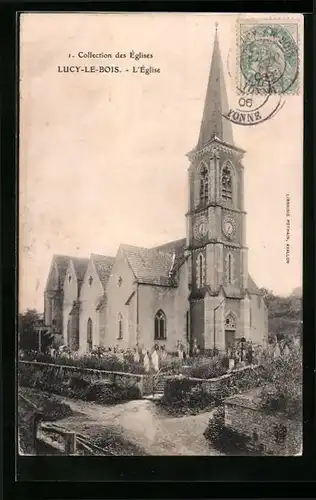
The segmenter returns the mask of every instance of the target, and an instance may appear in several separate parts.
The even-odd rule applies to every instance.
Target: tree
[[[265,288],[261,288],[261,292],[265,301],[268,311],[269,332],[275,334],[279,340],[289,337],[295,336],[301,333],[302,327],[302,298],[297,291],[296,295],[292,295],[285,297],[274,295],[272,291]]]
[[[25,313],[19,314],[18,336],[19,338],[19,348],[23,350],[38,350],[39,346],[39,333],[37,330],[38,325],[44,326],[43,324],[42,315],[35,309],[27,309]],[[45,329],[41,334],[41,350],[45,352],[52,343],[54,338],[50,329]]]

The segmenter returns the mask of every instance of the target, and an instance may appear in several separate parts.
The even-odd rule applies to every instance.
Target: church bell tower
[[[216,27],[213,52],[200,131],[197,146],[187,155],[190,161],[188,172],[189,182],[189,205],[187,215],[187,253],[189,257],[191,341],[197,343],[202,350],[225,350],[242,337],[249,337],[250,314],[249,309],[247,252],[245,231],[244,190],[244,168],[242,164],[242,158],[245,151],[235,146],[233,138],[231,122],[223,116],[229,110],[217,31]]]

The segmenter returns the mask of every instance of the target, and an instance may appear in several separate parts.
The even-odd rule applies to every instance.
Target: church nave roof
[[[95,254],[91,254],[91,260],[92,260],[94,264],[100,280],[105,291],[107,283],[110,276],[115,259],[114,257]]]

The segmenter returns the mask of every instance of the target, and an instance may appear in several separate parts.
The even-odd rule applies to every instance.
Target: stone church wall
[[[198,345],[201,349],[205,349],[205,318],[204,320],[205,313],[204,309],[205,309],[204,299],[200,299],[198,300],[192,300],[191,307],[191,327],[193,335],[194,340],[196,340]]]
[[[150,350],[157,341],[155,338],[155,315],[161,309],[164,313],[166,317],[166,324],[167,336],[166,340],[158,340],[160,345],[165,345],[167,350],[176,353],[178,340],[186,342],[186,314],[189,309],[188,295],[189,295],[187,284],[188,280],[187,273],[187,266],[185,263],[179,271],[177,288],[171,288],[148,285],[139,285],[139,344]]]
[[[133,317],[136,320],[136,300],[131,300],[132,293],[136,294],[137,287],[135,277],[122,249],[119,249],[113,269],[107,285],[107,298],[108,298],[106,327],[104,341],[104,345],[111,347],[118,346],[123,349],[135,345],[136,335],[136,321],[133,321]],[[119,314],[122,314],[122,328],[123,338],[119,340]]]
[[[104,304],[97,312],[97,323],[99,327],[99,341],[100,345],[106,346],[107,345],[106,341],[107,323],[107,304]]]
[[[267,318],[268,320],[267,309],[264,300],[262,296],[256,295],[251,295],[250,302],[250,311],[251,309],[250,318],[250,334],[251,340],[255,343],[262,344],[265,338],[266,340],[268,333],[268,329]]]
[[[67,344],[67,328],[68,320],[72,320],[69,316],[73,306],[74,301],[76,301],[78,297],[78,288],[77,279],[74,271],[71,265],[69,265],[65,278],[64,285],[64,290],[63,313],[63,335],[65,344]],[[69,283],[69,276],[71,276],[71,280]]]
[[[100,344],[99,328],[99,313],[95,310],[104,292],[103,288],[93,262],[90,260],[83,282],[80,293],[80,322],[79,326],[80,338],[80,350],[86,350],[87,342],[87,326],[89,318],[92,320],[92,342],[93,346]],[[90,277],[93,279],[90,285]]]

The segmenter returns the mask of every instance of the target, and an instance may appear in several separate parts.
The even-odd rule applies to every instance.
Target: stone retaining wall
[[[302,421],[296,420],[291,420],[285,416],[277,412],[273,413],[263,409],[248,407],[239,403],[236,396],[236,402],[229,398],[225,402],[225,427],[239,434],[249,438],[248,448],[253,449],[257,449],[263,454],[279,456],[293,456],[299,452],[302,444]]]
[[[177,387],[181,391],[185,386],[188,390],[198,386],[209,394],[214,396],[214,398],[221,397],[221,395],[229,395],[224,393],[230,393],[230,389],[234,394],[234,388],[239,384],[242,389],[247,389],[250,387],[256,386],[256,376],[260,371],[260,365],[250,365],[232,371],[219,377],[210,379],[206,379],[183,376],[175,376],[167,380],[165,386],[165,396],[167,399],[172,398],[172,392],[177,392]]]
[[[24,371],[27,366],[33,371],[33,370],[45,373],[49,372],[53,372],[61,378],[68,378],[76,374],[81,374],[87,380],[92,382],[98,380],[107,380],[114,384],[120,385],[120,381],[123,381],[127,379],[136,385],[140,389],[141,396],[149,394],[152,392],[152,375],[136,374],[125,372],[119,372],[102,370],[79,367],[68,365],[63,365],[51,363],[46,363],[30,361],[23,361],[19,360],[19,366],[24,367]]]

